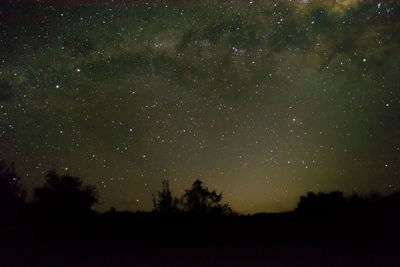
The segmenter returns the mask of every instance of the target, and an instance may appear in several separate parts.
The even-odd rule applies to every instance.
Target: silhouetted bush
[[[344,211],[348,207],[346,198],[344,196],[343,192],[337,191],[333,191],[335,192],[325,193],[321,192],[317,194],[310,192],[305,196],[301,196],[296,210],[302,212],[306,213],[321,214],[330,214],[339,212]]]
[[[189,190],[185,190],[185,193],[182,198],[182,202],[184,210],[191,213],[201,215],[213,215],[234,214],[233,210],[230,208],[228,204],[221,204],[222,197],[222,193],[217,194],[215,190],[211,191],[206,187],[203,186],[203,182],[197,179]]]
[[[12,163],[9,167],[5,160],[1,160],[0,163],[0,213],[2,218],[0,221],[0,225],[12,226],[16,224],[18,219],[23,211],[24,206],[25,202],[25,192],[22,188],[20,182],[20,177],[16,174],[15,169],[15,165]]]
[[[173,197],[169,187],[169,181],[167,180],[163,180],[162,183],[162,188],[160,192],[158,192],[158,196],[157,200],[153,195],[153,199],[154,211],[166,214],[175,213],[179,211],[178,205],[179,203],[179,199],[175,197]]]
[[[83,187],[83,183],[80,178],[71,176],[67,174],[59,176],[55,171],[50,171],[46,176],[45,186],[35,189],[34,194],[34,203],[41,216],[47,216],[64,219],[87,215],[92,213],[95,211],[91,208],[98,200],[97,192],[95,187],[88,185]]]
[[[379,210],[381,214],[383,213],[391,217],[395,217],[400,220],[400,191],[397,191],[383,198],[378,202],[380,203],[376,203],[377,209]]]

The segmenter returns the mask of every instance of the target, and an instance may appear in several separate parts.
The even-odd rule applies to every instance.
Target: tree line
[[[68,174],[59,175],[54,169],[46,173],[44,185],[34,189],[32,203],[33,209],[36,213],[44,216],[49,213],[54,217],[62,219],[89,215],[95,213],[93,207],[99,200],[99,195],[97,189],[92,185],[85,185],[81,178],[72,176]],[[199,215],[217,215],[236,214],[229,205],[222,203],[222,193],[218,193],[214,190],[209,190],[200,180],[196,180],[189,189],[185,190],[184,195],[180,198],[173,196],[170,189],[168,180],[163,180],[161,189],[157,194],[157,196],[153,195],[153,213],[170,214],[184,212]],[[18,212],[24,210],[24,205],[26,205],[26,193],[21,184],[20,178],[16,173],[14,164],[8,165],[5,160],[0,160],[0,207],[3,213],[15,218]],[[16,222],[12,219],[11,223]]]
[[[55,170],[47,172],[43,186],[36,188],[33,193],[33,202],[29,203],[30,211],[38,217],[46,217],[50,216],[55,220],[59,220],[65,223],[69,219],[88,216],[98,213],[92,208],[99,200],[99,193],[93,185],[85,185],[81,179],[67,174],[59,175]],[[222,203],[222,194],[207,188],[201,180],[194,181],[190,188],[184,191],[183,195],[179,198],[172,194],[168,180],[163,180],[161,190],[153,198],[153,213],[168,215],[181,213],[204,216],[225,215],[239,215],[226,203]],[[294,212],[305,214],[335,214],[343,212],[357,212],[370,211],[372,207],[378,209],[383,205],[386,210],[397,212],[396,206],[400,201],[400,193],[396,192],[385,198],[377,194],[371,194],[367,196],[362,196],[355,194],[346,197],[343,192],[336,191],[328,193],[316,193],[310,192],[300,198],[297,206]],[[8,220],[2,220],[3,225],[7,221],[9,225],[15,224],[28,205],[26,198],[26,193],[21,184],[20,178],[16,173],[14,164],[8,165],[5,160],[0,160],[0,206],[1,212]]]

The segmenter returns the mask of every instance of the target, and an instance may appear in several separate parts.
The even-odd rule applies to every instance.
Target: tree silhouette
[[[44,186],[36,189],[34,192],[34,202],[39,210],[43,214],[47,216],[56,216],[64,218],[67,217],[71,217],[87,215],[93,212],[92,207],[98,200],[96,188],[90,185],[84,186],[80,178],[71,176],[67,174],[59,176],[54,170],[47,172],[46,179]]]
[[[169,187],[169,181],[167,180],[163,180],[162,183],[162,187],[161,191],[158,192],[158,196],[157,200],[153,195],[153,199],[154,211],[162,213],[174,213],[179,211],[178,207],[179,199],[175,197],[173,197]]]
[[[317,194],[310,192],[305,196],[301,196],[296,210],[302,212],[319,214],[323,213],[324,214],[342,211],[348,206],[347,201],[342,192],[338,191],[334,191],[329,193],[325,193],[321,192]]]
[[[0,203],[1,205],[5,204],[9,205],[11,203],[19,202],[24,201],[25,197],[25,193],[22,189],[20,183],[20,177],[16,174],[15,169],[15,165],[13,162],[9,167],[5,160],[1,160],[0,163]]]
[[[192,185],[191,189],[185,191],[185,193],[182,198],[182,201],[185,211],[195,214],[199,214],[206,215],[204,214],[212,215],[216,215],[229,214],[233,213],[232,209],[230,208],[228,204],[221,204],[222,197],[222,193],[217,194],[215,190],[211,191],[206,187],[203,186],[203,182],[197,179]]]
[[[17,219],[20,214],[21,216],[22,209],[25,203],[25,191],[21,188],[19,176],[15,173],[15,166],[13,162],[9,167],[5,160],[1,160],[0,163],[0,212],[3,218],[0,223],[3,225],[8,225],[15,224]]]

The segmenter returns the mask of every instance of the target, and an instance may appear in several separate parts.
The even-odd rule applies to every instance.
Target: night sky
[[[28,190],[43,184],[45,173],[50,169],[80,177],[86,182],[95,185],[100,193],[99,211],[107,210],[112,206],[119,210],[151,210],[152,194],[160,190],[162,179],[169,179],[173,193],[179,196],[196,179],[200,179],[211,189],[223,192],[223,200],[242,213],[286,211],[295,208],[299,196],[309,191],[341,190],[347,193],[392,192],[400,188],[400,5],[394,1],[210,1],[201,6],[188,1],[151,4],[115,0],[104,4],[96,1],[63,4],[39,1],[30,4],[1,1],[0,22],[0,158],[15,162],[23,183]]]

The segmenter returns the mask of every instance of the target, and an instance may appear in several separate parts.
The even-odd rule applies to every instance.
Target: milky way
[[[201,179],[208,187],[223,192],[224,199],[240,212],[281,211],[294,208],[299,196],[308,191],[342,190],[348,193],[378,191],[386,193],[399,189],[400,153],[400,5],[391,1],[335,1],[276,1],[224,2],[208,1],[207,5],[197,6],[190,2],[152,4],[127,2],[122,3],[70,4],[44,3],[2,5],[0,69],[0,157],[16,162],[17,170],[28,190],[43,184],[43,175],[50,169],[79,176],[100,190],[99,210],[105,210],[112,206],[122,210],[148,210],[152,208],[151,195],[160,189],[162,179],[169,179],[173,193],[179,195],[196,179]]]

